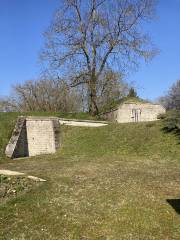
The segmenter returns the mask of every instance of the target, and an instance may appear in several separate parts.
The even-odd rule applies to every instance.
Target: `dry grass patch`
[[[131,124],[119,125],[113,124],[109,126],[96,129],[69,127],[63,127],[63,147],[56,154],[36,157],[28,159],[23,159],[1,165],[5,168],[20,171],[47,179],[46,183],[15,199],[0,207],[0,230],[2,239],[48,239],[57,240],[61,239],[68,240],[137,240],[142,239],[149,240],[164,239],[169,240],[180,239],[180,216],[177,209],[171,205],[168,199],[180,199],[179,187],[180,183],[180,149],[177,140],[174,135],[167,135],[161,131],[161,125],[157,123],[150,126],[143,124]]]

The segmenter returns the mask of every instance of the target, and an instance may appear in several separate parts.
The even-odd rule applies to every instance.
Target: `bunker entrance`
[[[6,148],[5,153],[7,157],[13,158],[26,157],[30,156],[34,156],[42,154],[46,154],[55,153],[60,146],[60,128],[59,119],[50,117],[49,118],[45,117],[18,117],[12,136]]]
[[[141,109],[132,109],[132,117],[131,117],[134,123],[135,122],[139,122],[141,119]]]

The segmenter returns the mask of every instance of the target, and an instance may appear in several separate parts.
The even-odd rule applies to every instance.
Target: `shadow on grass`
[[[172,208],[174,208],[175,211],[179,214],[180,214],[180,199],[167,199],[166,201],[170,204]]]
[[[164,127],[160,129],[164,132],[162,133],[169,134],[174,134],[177,139],[179,140],[178,143],[179,145],[180,143],[180,129],[179,128],[177,129],[172,129],[167,127]]]

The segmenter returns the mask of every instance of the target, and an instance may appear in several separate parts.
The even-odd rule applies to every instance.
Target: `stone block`
[[[30,156],[34,156],[42,154],[46,154],[55,153],[60,146],[60,126],[58,118],[46,117],[20,117],[17,121],[16,125],[9,143],[6,148],[5,154],[9,157],[14,158]]]

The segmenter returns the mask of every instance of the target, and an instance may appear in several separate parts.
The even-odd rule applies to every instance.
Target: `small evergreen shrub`
[[[159,118],[163,120],[164,124],[164,130],[168,132],[174,132],[178,134],[179,136],[180,134],[180,110],[172,110],[174,111],[170,111],[165,114],[159,116]]]
[[[132,98],[137,98],[138,97],[137,94],[136,90],[135,90],[132,86],[129,91],[129,93],[127,97]]]

